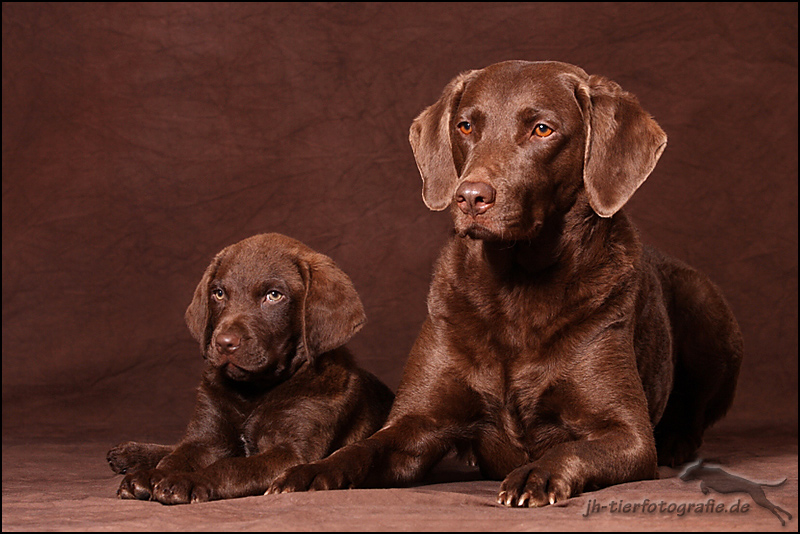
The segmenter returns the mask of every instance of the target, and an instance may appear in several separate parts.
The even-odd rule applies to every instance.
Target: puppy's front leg
[[[156,496],[156,489],[161,481],[170,474],[181,472],[191,472],[196,471],[212,463],[221,456],[225,454],[225,449],[216,445],[194,442],[184,442],[175,447],[171,453],[163,457],[154,468],[137,470],[126,474],[121,483],[117,493],[118,497],[123,499],[160,500]]]
[[[153,493],[154,499],[164,504],[183,504],[264,494],[270,484],[278,474],[291,467],[308,461],[306,456],[298,448],[298,443],[271,447],[265,452],[249,457],[227,457],[221,458],[202,470],[193,472],[176,472],[167,475],[155,485]]]

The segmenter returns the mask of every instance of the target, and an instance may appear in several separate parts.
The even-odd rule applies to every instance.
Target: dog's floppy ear
[[[190,332],[195,340],[199,342],[203,351],[208,343],[213,329],[209,323],[209,284],[216,274],[223,257],[227,249],[218,253],[206,269],[202,277],[195,290],[193,298],[185,313],[185,320]]]
[[[591,76],[576,88],[576,97],[582,109],[586,126],[586,143],[583,178],[590,204],[595,212],[602,217],[611,217],[622,207],[651,173],[666,146],[667,136],[660,127],[640,105],[635,96],[625,91],[616,83],[600,76]]]
[[[362,327],[366,320],[363,305],[350,278],[327,256],[315,252],[302,255],[298,261],[299,270],[304,282],[305,290],[302,301],[300,321],[301,325],[301,341],[298,351],[303,353],[309,361],[313,362],[315,357],[345,344]]]
[[[473,70],[461,74],[452,80],[445,88],[440,99],[417,116],[410,128],[409,139],[419,171],[423,181],[423,200],[428,208],[435,211],[441,211],[449,206],[454,196],[457,179],[457,173],[453,159],[450,132],[451,115],[457,107],[466,84],[478,71]]]

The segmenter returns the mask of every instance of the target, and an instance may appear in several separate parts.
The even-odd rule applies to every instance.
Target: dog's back
[[[743,354],[743,340],[738,324],[720,290],[707,276],[684,263],[645,245],[643,249],[643,262],[659,281],[672,333],[671,348],[675,371],[667,405],[655,428],[655,434],[660,465],[676,466],[690,460],[701,444],[704,430],[724,416],[732,403]]]

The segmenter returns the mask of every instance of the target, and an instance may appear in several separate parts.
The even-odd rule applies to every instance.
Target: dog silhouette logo
[[[748,493],[755,503],[771,512],[780,520],[781,524],[785,527],[785,521],[779,512],[784,513],[789,521],[793,518],[791,514],[768,500],[764,491],[763,487],[778,487],[785,483],[787,479],[774,483],[755,482],[731,474],[718,467],[711,467],[705,464],[703,458],[694,463],[688,465],[679,478],[684,481],[700,480],[700,488],[703,494],[708,494],[709,489],[721,494],[736,493]]]

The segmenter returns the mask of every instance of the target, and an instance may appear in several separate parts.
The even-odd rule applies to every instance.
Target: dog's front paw
[[[498,496],[498,503],[508,507],[538,507],[563,501],[573,496],[573,489],[568,481],[557,473],[531,463],[516,469],[509,474],[501,484],[501,490]]]
[[[165,476],[154,485],[152,494],[154,500],[166,505],[206,502],[212,499],[212,495],[211,484],[201,475],[194,473],[175,473]]]

